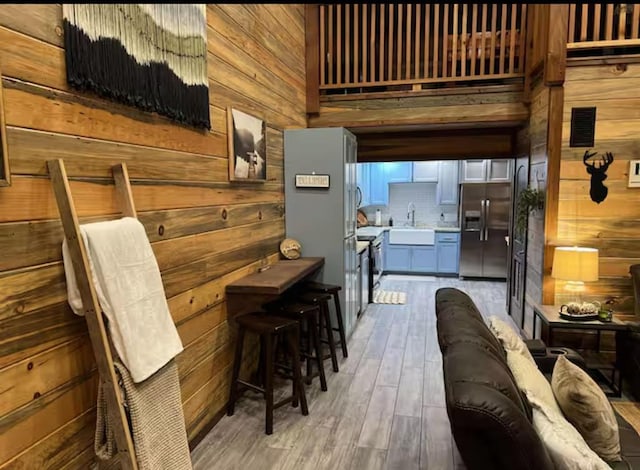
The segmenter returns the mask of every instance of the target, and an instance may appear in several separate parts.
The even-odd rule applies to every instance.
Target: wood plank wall
[[[226,320],[224,285],[276,257],[278,244],[284,235],[283,202],[283,128],[305,127],[304,9],[302,5],[217,4],[207,6],[208,25],[211,132],[201,132],[174,124],[166,119],[71,90],[66,82],[60,5],[3,5],[0,9],[0,66],[4,88],[9,152],[13,185],[0,191],[0,469],[88,468],[94,457],[92,448],[95,423],[96,381],[95,365],[84,320],[73,315],[68,306],[60,250],[62,236],[57,210],[45,164],[47,159],[65,158],[80,216],[90,221],[116,212],[109,167],[122,160],[128,164],[137,208],[157,256],[171,310],[186,350],[178,357],[186,426],[191,440],[210,423],[226,402],[234,332]],[[236,106],[263,117],[268,124],[268,182],[263,185],[228,184],[226,106]]]
[[[329,127],[342,126],[352,128],[374,128],[382,126],[418,126],[435,129],[457,126],[464,126],[472,128],[476,125],[487,127],[492,125],[515,126],[524,124],[530,115],[523,101],[522,85],[506,85],[504,86],[462,87],[458,89],[426,90],[419,92],[394,92],[382,97],[380,93],[322,97],[318,116],[309,116],[309,127]]]
[[[616,307],[617,312],[630,314],[634,313],[634,301],[629,266],[640,262],[640,189],[627,187],[629,168],[629,160],[640,159],[640,145],[638,141],[638,129],[640,125],[640,63],[620,63],[608,65],[584,65],[568,67],[566,73],[562,142],[558,223],[558,240],[549,240],[552,245],[575,244],[598,248],[600,260],[600,278],[598,282],[587,283],[585,299],[602,301],[609,296],[616,296],[620,302]],[[608,189],[608,197],[599,204],[592,201],[589,194],[590,177],[582,160],[586,148],[569,148],[571,112],[572,107],[596,107],[595,149],[599,153],[612,152],[615,159],[606,172],[607,178],[603,183]],[[556,288],[556,303],[570,300],[564,292],[562,283],[558,282]]]
[[[530,143],[530,169],[529,176],[530,186],[545,191],[546,187],[546,179],[548,144],[549,89],[541,80],[533,85],[530,107],[531,113],[528,136]],[[544,230],[544,211],[536,211],[529,216],[528,227],[525,299],[524,331],[531,338],[533,331],[533,302],[541,303],[542,298],[542,291],[543,269],[545,239]]]

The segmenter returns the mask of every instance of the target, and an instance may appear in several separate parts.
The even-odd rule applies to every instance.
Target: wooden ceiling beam
[[[512,132],[506,133],[478,134],[474,135],[462,134],[455,136],[429,135],[421,137],[413,135],[409,137],[398,135],[390,137],[362,135],[358,136],[358,162],[395,161],[473,158],[501,158],[513,156],[513,143]]]

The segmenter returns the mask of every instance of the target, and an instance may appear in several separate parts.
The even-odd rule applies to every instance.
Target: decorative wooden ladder
[[[63,160],[49,160],[47,164],[56,199],[75,274],[76,280],[83,304],[83,308],[103,390],[114,431],[118,452],[112,460],[119,460],[122,470],[138,470],[132,436],[123,405],[114,366],[111,345],[93,283],[86,251],[80,231],[79,224]],[[119,164],[112,168],[120,208],[124,216],[136,217],[136,213],[126,164]]]

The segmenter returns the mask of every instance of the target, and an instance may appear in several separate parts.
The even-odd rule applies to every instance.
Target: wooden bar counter
[[[231,283],[226,286],[227,308],[229,317],[234,317],[241,314],[259,310],[263,304],[277,299],[291,287],[297,283],[315,274],[324,264],[324,257],[305,257],[294,260],[282,260],[270,265],[268,269],[250,274]]]

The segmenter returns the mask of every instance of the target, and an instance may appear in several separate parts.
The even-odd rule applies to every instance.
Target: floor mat
[[[374,294],[373,302],[379,304],[406,304],[406,293],[404,292],[393,291],[377,290]]]

